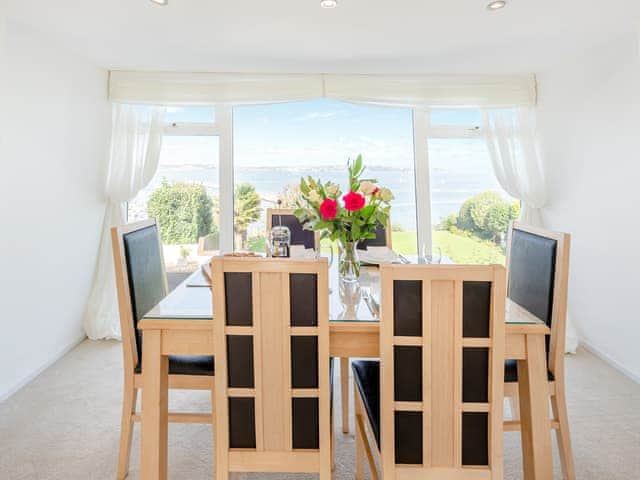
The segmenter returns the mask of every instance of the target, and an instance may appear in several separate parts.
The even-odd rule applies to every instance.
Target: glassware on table
[[[269,233],[268,243],[269,251],[269,256],[274,257],[289,257],[290,255],[291,233],[289,228],[285,226],[279,225],[273,227]]]
[[[440,264],[442,260],[442,254],[440,246],[433,246],[430,248],[425,244],[421,245],[420,259],[420,263],[433,264]]]

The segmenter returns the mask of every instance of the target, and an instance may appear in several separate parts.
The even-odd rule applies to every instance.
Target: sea
[[[328,166],[316,167],[248,167],[236,168],[234,175],[236,184],[246,182],[255,186],[260,195],[264,209],[275,206],[279,195],[288,184],[299,184],[301,177],[311,176],[324,182],[329,181],[339,184],[344,188],[347,182],[347,172],[344,165],[332,167]],[[479,175],[475,172],[464,173],[457,170],[454,174],[449,171],[435,168],[430,173],[432,224],[436,224],[447,215],[458,212],[463,202],[474,195],[486,190],[499,190],[494,177],[487,175]],[[392,203],[391,216],[392,223],[408,231],[416,231],[416,205],[414,172],[412,168],[402,168],[369,166],[364,177],[376,179],[380,185],[391,189],[395,197]],[[210,195],[219,196],[219,171],[216,166],[198,165],[161,165],[150,184],[129,205],[129,221],[146,217],[146,204],[151,193],[160,186],[163,179],[171,182],[194,182],[203,184]],[[264,228],[264,222],[257,222],[255,228]]]

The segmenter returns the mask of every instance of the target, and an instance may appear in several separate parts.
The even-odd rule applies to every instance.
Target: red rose
[[[359,210],[363,208],[365,204],[365,197],[359,193],[351,191],[343,197],[345,208],[350,211],[355,211]]]
[[[323,220],[332,220],[336,217],[337,213],[338,207],[337,201],[333,199],[327,198],[321,204],[319,208],[321,216],[322,216]]]

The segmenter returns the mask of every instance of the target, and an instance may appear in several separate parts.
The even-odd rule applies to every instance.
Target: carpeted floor
[[[115,479],[121,400],[121,345],[116,342],[97,342],[85,341],[30,384],[0,405],[0,480],[36,479],[49,480],[90,479]],[[578,480],[636,480],[640,477],[640,386],[616,372],[587,352],[581,350],[578,355],[567,357],[568,398]],[[169,435],[169,476],[174,479],[195,480],[212,478],[212,437],[210,425],[171,425]],[[354,440],[352,431],[350,435],[337,434],[335,479],[352,479],[354,475]],[[507,433],[505,444],[505,479],[512,480],[522,478],[519,439],[518,433]],[[170,408],[205,411],[210,408],[208,392],[178,392],[171,395]],[[130,478],[138,478],[139,448],[139,431],[136,427]],[[237,474],[233,478],[277,479],[286,478],[314,478],[313,475],[279,475]],[[556,478],[560,478],[559,463],[556,455]],[[335,423],[339,426],[339,397]]]

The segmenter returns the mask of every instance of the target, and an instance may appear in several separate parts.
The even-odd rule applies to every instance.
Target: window
[[[346,187],[346,160],[362,153],[367,169],[365,177],[374,178],[392,190],[395,196],[391,212],[393,248],[400,253],[415,254],[417,250],[416,204],[413,147],[412,112],[408,109],[349,104],[334,100],[320,99],[308,101],[256,106],[244,106],[233,108],[233,123],[235,206],[235,247],[263,252],[265,248],[265,210],[279,206],[290,207],[294,201],[301,176],[311,175],[324,181],[329,180]]]
[[[432,236],[433,245],[457,263],[481,264],[505,262],[504,242],[508,223],[519,215],[519,205],[502,190],[495,177],[481,126],[481,115],[478,109],[435,109],[425,113],[426,135],[426,155],[428,160],[430,184]]]
[[[220,247],[220,160],[220,140],[215,120],[215,111],[213,107],[180,107],[168,108],[165,118],[165,133],[157,172],[149,185],[138,194],[128,205],[128,221],[132,222],[150,217],[156,217],[160,225],[165,263],[168,272],[188,272],[196,269],[200,261],[198,248],[199,242],[206,251],[218,251]]]

